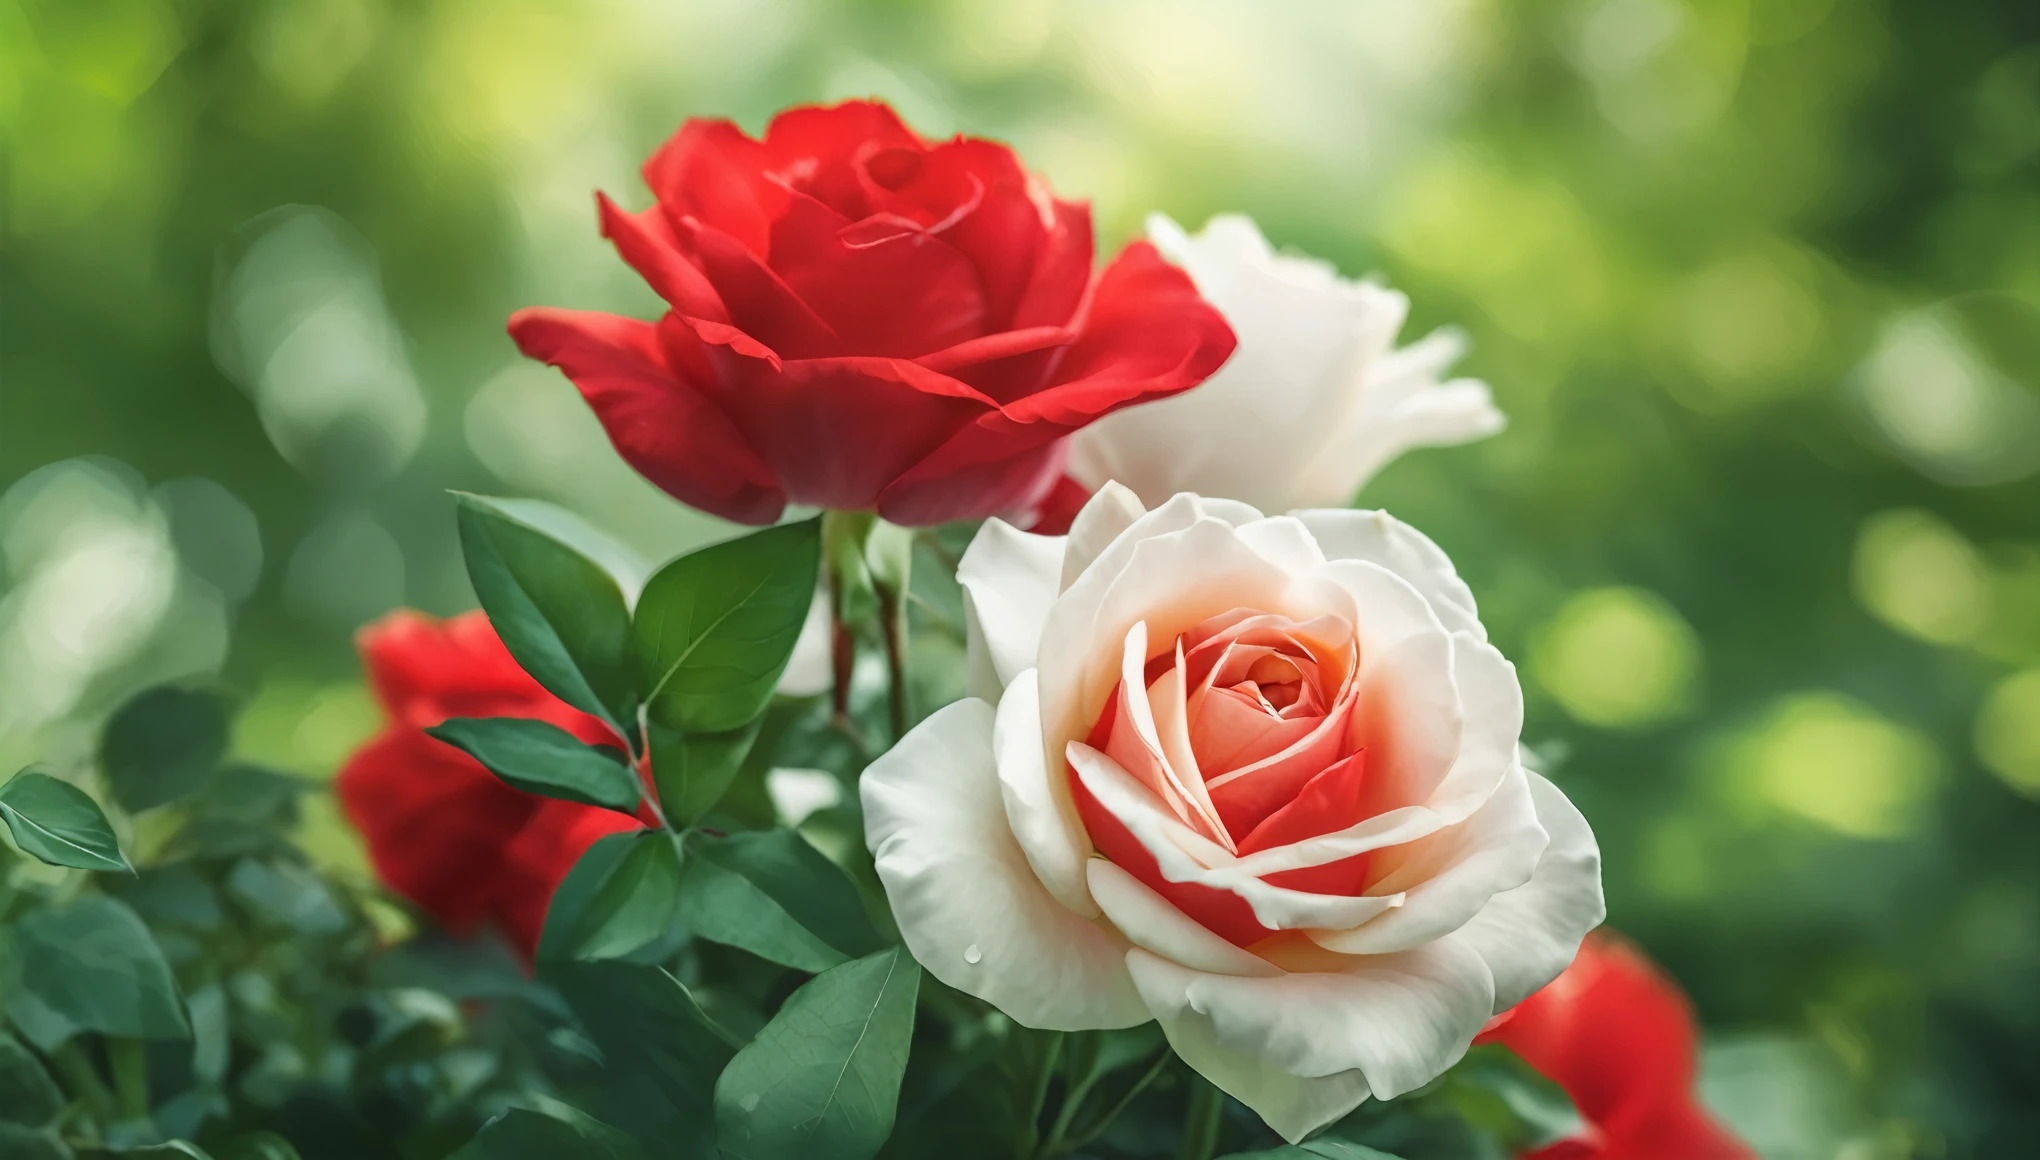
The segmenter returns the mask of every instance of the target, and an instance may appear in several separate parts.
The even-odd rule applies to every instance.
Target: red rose
[[[1054,199],[1003,144],[962,137],[930,144],[877,102],[783,111],[756,141],[727,121],[691,119],[643,168],[657,205],[632,215],[598,194],[603,232],[671,308],[657,324],[601,313],[534,308],[513,315],[509,330],[525,354],[560,367],[582,390],[622,456],[653,483],[693,506],[743,523],[771,523],[788,502],[878,513],[914,525],[1022,510],[1051,488],[1064,462],[1064,437],[1112,410],[1189,389],[1217,369],[1235,347],[1231,330],[1186,277],[1145,242],[1134,243],[1094,279],[1092,226],[1087,205]]]
[[[335,789],[343,810],[364,839],[380,879],[458,934],[492,922],[528,954],[534,952],[552,892],[588,847],[604,835],[637,827],[639,822],[613,811],[526,794],[502,783],[472,758],[422,731],[451,717],[513,716],[545,720],[591,742],[618,744],[606,725],[552,697],[516,664],[480,611],[441,621],[402,609],[363,629],[357,639],[372,685],[390,720],[383,733],[354,753],[336,777]]]
[[[1492,1022],[1479,1041],[1502,1043],[1568,1092],[1588,1126],[1589,1138],[1562,1141],[1531,1154],[1534,1160],[1756,1160],[1756,1153],[1723,1128],[1694,1098],[1697,1032],[1691,1008],[1677,984],[1628,943],[1604,934],[1590,935],[1572,965],[1553,982]]]

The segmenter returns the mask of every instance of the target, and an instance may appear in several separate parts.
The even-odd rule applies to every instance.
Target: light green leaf
[[[204,790],[224,754],[228,738],[228,708],[221,699],[212,693],[159,685],[139,693],[115,711],[102,734],[99,757],[115,801],[132,813],[183,799]]]
[[[662,810],[670,823],[677,828],[694,824],[720,801],[740,769],[766,718],[762,713],[745,726],[724,733],[681,733],[653,723],[648,729],[652,770]]]
[[[474,1139],[454,1154],[453,1160],[639,1160],[644,1154],[628,1134],[562,1104],[547,1113],[516,1107],[487,1122]]]
[[[10,1034],[0,1030],[0,1120],[31,1127],[47,1126],[62,1110],[66,1101],[36,1056]]]
[[[608,721],[623,737],[632,737],[637,703],[629,615],[620,586],[606,570],[571,548],[520,519],[488,497],[455,492],[460,537],[472,587],[509,652],[532,677],[567,703]]]
[[[30,912],[17,922],[13,930],[19,993],[9,997],[9,1014],[25,998],[78,1027],[111,1036],[142,1039],[188,1038],[190,1031],[171,972],[145,926],[129,907],[108,897],[88,897],[60,908]]]
[[[1284,1146],[1269,1150],[1230,1154],[1220,1160],[1401,1160],[1396,1155],[1330,1136],[1297,1144]]]
[[[863,1160],[874,1155],[891,1133],[912,1033],[920,968],[902,948],[895,948],[835,967],[804,984],[724,1071],[715,1087],[716,1140],[722,1154],[735,1160]]]
[[[41,773],[23,772],[0,788],[0,813],[20,849],[48,864],[89,870],[110,871],[131,870],[106,817],[91,797],[73,785]]]
[[[541,938],[541,956],[588,960],[619,958],[648,944],[664,932],[673,920],[681,870],[673,835],[666,831],[649,829],[606,837],[591,847],[555,894]],[[557,937],[554,933],[555,913],[563,925]]]
[[[454,717],[426,730],[429,735],[471,755],[505,783],[525,792],[634,814],[641,797],[641,784],[622,751],[585,744],[568,731],[543,721],[515,718],[475,718]]]
[[[790,656],[811,602],[819,571],[820,520],[810,520],[766,529],[683,556],[665,565],[649,580],[637,606],[634,627],[646,704],[653,721],[681,732],[722,733],[744,726],[763,710]]]
[[[799,970],[820,971],[876,949],[881,943],[865,914],[860,894],[846,874],[793,830],[779,829],[716,838],[697,832],[687,838],[687,859],[681,870],[679,919],[696,936],[735,947]]]

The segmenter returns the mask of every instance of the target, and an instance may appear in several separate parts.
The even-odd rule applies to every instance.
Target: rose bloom
[[[671,309],[656,323],[598,313],[532,308],[513,315],[509,331],[525,354],[562,368],[583,392],[623,457],[649,480],[690,505],[742,523],[772,523],[788,502],[876,512],[895,523],[919,525],[1026,509],[1057,480],[1066,453],[1064,436],[1114,409],[1186,390],[1216,370],[1234,348],[1228,327],[1183,274],[1138,241],[1095,277],[1089,206],[1054,198],[1005,145],[979,139],[923,140],[879,102],[783,111],[755,141],[728,121],[691,119],[643,168],[657,204],[633,215],[597,195],[603,231]]]
[[[497,926],[528,955],[535,950],[551,894],[586,849],[602,836],[638,827],[639,822],[615,811],[526,794],[501,782],[469,755],[422,732],[450,717],[513,716],[547,721],[590,743],[620,744],[605,724],[555,698],[517,665],[481,611],[441,621],[401,609],[364,628],[357,640],[372,686],[388,718],[384,731],[351,755],[334,782],[340,805],[366,844],[380,880],[459,935],[486,924]]]
[[[1267,518],[1242,503],[1180,495],[1147,512],[1125,488],[1107,484],[1078,515],[1068,537],[1034,536],[988,521],[962,560],[974,696],[937,711],[864,774],[867,839],[907,946],[937,977],[1036,1029],[1115,1028],[1157,1019],[1179,1056],[1293,1142],[1373,1096],[1389,1099],[1429,1081],[1458,1059],[1484,1024],[1557,976],[1603,913],[1598,850],[1587,823],[1559,791],[1518,761],[1522,698],[1513,667],[1487,642],[1470,593],[1434,543],[1383,513],[1328,509]]]
[[[1469,379],[1439,380],[1465,345],[1456,332],[1438,330],[1406,348],[1393,345],[1410,306],[1406,297],[1372,282],[1342,280],[1326,262],[1273,252],[1251,219],[1237,215],[1215,217],[1193,238],[1166,216],[1152,215],[1147,232],[1161,253],[1187,270],[1204,296],[1220,309],[1238,337],[1238,352],[1208,383],[1184,395],[1127,410],[1087,428],[1072,440],[1069,474],[1088,488],[1114,478],[1153,505],[1182,490],[1235,498],[1268,510],[1345,505],[1366,481],[1404,451],[1420,446],[1460,443],[1493,434],[1505,424],[1484,383]]]
[[[1721,1126],[1694,1098],[1697,1032],[1693,1014],[1678,985],[1628,943],[1602,933],[1587,939],[1577,959],[1558,978],[1518,1006],[1498,1017],[1480,1039],[1504,1044],[1570,1093],[1587,1127],[1583,1136],[1558,1142],[1532,1153],[1529,1160],[1756,1160],[1756,1153]]]

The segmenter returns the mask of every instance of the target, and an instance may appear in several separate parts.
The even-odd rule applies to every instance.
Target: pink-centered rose
[[[1423,1085],[1457,1060],[1485,1023],[1561,973],[1603,912],[1597,844],[1577,810],[1517,757],[1523,703],[1513,667],[1487,641],[1469,591],[1434,543],[1383,513],[1337,510],[1268,517],[1240,503],[1180,495],[1149,512],[1123,487],[1110,483],[1079,512],[1067,537],[1035,536],[989,521],[958,569],[967,597],[973,696],[935,713],[868,769],[862,781],[868,840],[907,946],[939,978],[1034,1028],[1105,1028],[1158,1019],[1179,1056],[1294,1141],[1372,1096],[1389,1098]]]

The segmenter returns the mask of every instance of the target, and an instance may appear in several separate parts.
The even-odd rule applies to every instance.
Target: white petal
[[[998,705],[993,740],[1002,798],[1011,830],[1044,887],[1064,906],[1089,919],[1099,913],[1086,885],[1085,864],[1092,851],[1060,767],[1051,775],[1041,751],[1037,672],[1030,669],[1015,679]]]
[[[1239,527],[1238,534],[1242,540],[1272,563],[1293,574],[1303,574],[1314,570],[1326,562],[1326,556],[1306,527],[1292,516],[1273,516]]]
[[[1491,799],[1467,820],[1412,843],[1383,852],[1382,857],[1400,859],[1371,890],[1376,893],[1401,892],[1404,904],[1347,931],[1310,931],[1310,937],[1322,947],[1345,954],[1380,954],[1408,949],[1462,928],[1492,899],[1529,881],[1550,840],[1539,819],[1525,772],[1514,768]]]
[[[1102,483],[1073,520],[1065,547],[1058,591],[1067,589],[1117,537],[1147,513],[1139,499],[1131,490],[1115,481],[1109,479]]]
[[[1490,798],[1510,768],[1515,766],[1523,719],[1523,696],[1515,668],[1496,648],[1464,634],[1452,635],[1454,677],[1460,699],[1463,722],[1459,757],[1443,781],[1429,791],[1427,804],[1450,822],[1463,820]]]
[[[1058,903],[1036,877],[1008,824],[993,755],[994,710],[982,700],[964,699],[938,710],[865,770],[861,791],[869,845],[902,937],[916,958],[942,982],[988,1001],[1025,1027],[1063,1030],[1126,1027],[1149,1018],[1124,968],[1122,939]]]
[[[1212,973],[1271,977],[1284,972],[1273,964],[1221,938],[1185,914],[1119,866],[1101,858],[1091,858],[1086,865],[1091,892],[1107,918],[1134,944],[1194,970]]]
[[[1044,621],[1057,594],[1064,546],[1063,537],[1038,536],[1018,530],[997,518],[986,520],[960,560],[956,574],[963,591],[971,694],[996,703],[1003,688],[1021,672],[1033,667]]]
[[[1404,953],[1355,958],[1345,971],[1287,973],[1273,977],[1243,977],[1197,972],[1135,947],[1126,960],[1142,996],[1174,1043],[1183,1029],[1202,1023],[1208,1030],[1207,1043],[1304,1080],[1358,1071],[1373,1094],[1389,1099],[1426,1084],[1458,1060],[1493,1011],[1492,979],[1480,954],[1447,938]],[[1223,1088],[1230,1077],[1205,1072]]]
[[[1422,533],[1384,512],[1343,509],[1312,509],[1292,513],[1311,532],[1327,559],[1362,559],[1389,569],[1417,589],[1448,629],[1468,632],[1485,641],[1487,633],[1478,618],[1474,597],[1443,550]]]
[[[1585,819],[1562,792],[1541,776],[1531,772],[1527,782],[1541,822],[1551,838],[1529,882],[1492,898],[1480,912],[1450,938],[1470,946],[1486,961],[1495,981],[1495,1013],[1513,1006],[1555,978],[1572,962],[1585,935],[1605,918],[1598,845]]]
[[[1205,1078],[1255,1111],[1271,1128],[1293,1144],[1320,1127],[1340,1119],[1368,1098],[1370,1092],[1364,1075],[1356,1069],[1324,1077],[1298,1077],[1271,1061],[1234,1050],[1221,1043],[1209,1018],[1189,1007],[1188,984],[1195,976],[1137,948],[1129,952],[1128,966],[1142,983],[1142,993],[1176,1053]]]

